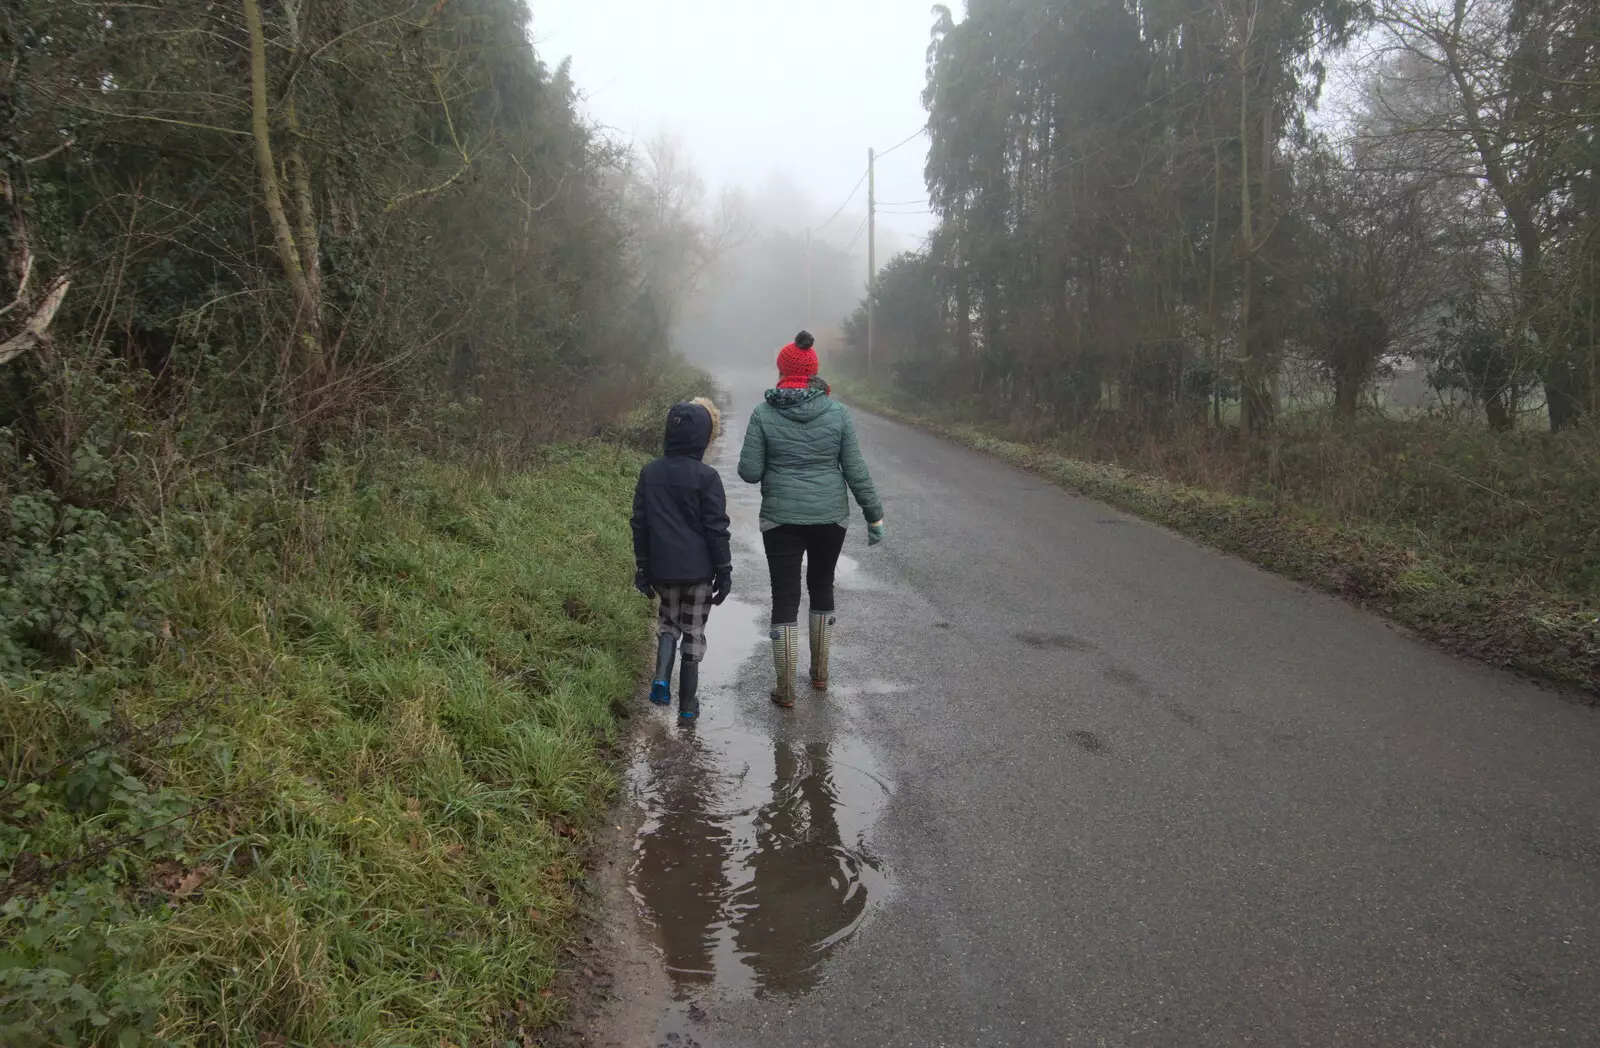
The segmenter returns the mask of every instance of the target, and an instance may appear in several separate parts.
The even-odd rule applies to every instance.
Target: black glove
[[[731,569],[722,569],[715,574],[712,587],[712,601],[714,606],[721,606],[729,595],[732,587],[732,577]]]
[[[637,568],[634,583],[636,589],[647,598],[653,599],[658,595],[650,582],[646,568],[642,565]]]

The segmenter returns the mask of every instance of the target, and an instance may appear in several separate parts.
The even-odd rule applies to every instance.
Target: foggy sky
[[[820,222],[842,203],[865,169],[868,146],[886,151],[926,123],[921,103],[933,0],[679,0],[531,0],[534,39],[542,57],[553,66],[569,55],[590,115],[626,140],[641,144],[663,131],[681,139],[696,167],[713,187],[758,187],[780,168],[808,195]],[[913,246],[933,226],[929,214],[895,215],[927,208],[923,176],[927,140],[920,136],[879,163],[880,266],[893,249]],[[828,233],[847,241],[865,214],[865,190]]]

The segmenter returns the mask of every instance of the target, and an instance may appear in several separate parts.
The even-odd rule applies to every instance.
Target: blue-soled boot
[[[678,697],[679,715],[682,720],[691,721],[697,718],[699,714],[698,690],[699,664],[685,657],[682,662],[679,673],[679,693]]]
[[[658,638],[658,658],[650,694],[650,701],[655,705],[667,706],[672,704],[671,678],[677,647],[676,639],[671,633],[661,633]]]

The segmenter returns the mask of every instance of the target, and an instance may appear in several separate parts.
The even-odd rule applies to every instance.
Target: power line
[[[908,144],[929,131],[926,123],[897,144],[877,154],[879,160]]]
[[[864,171],[860,180],[841,205],[825,222],[810,231],[814,233],[820,232],[834,222],[850,204],[867,180],[868,173]]]
[[[870,169],[863,172],[861,178],[835,212],[825,221],[811,230],[812,234],[821,232],[838,219],[854,199],[871,174]],[[891,148],[876,154],[878,159],[901,148],[928,131],[925,124]],[[921,204],[925,201],[908,201],[904,204]]]
[[[843,250],[847,253],[858,243],[868,227],[869,221],[864,219],[853,238]]]

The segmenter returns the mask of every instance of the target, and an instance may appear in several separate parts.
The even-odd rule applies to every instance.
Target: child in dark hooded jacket
[[[636,488],[631,522],[637,567],[635,585],[646,597],[659,597],[658,659],[650,696],[656,705],[670,705],[673,662],[681,641],[679,716],[688,721],[698,717],[698,670],[706,649],[705,629],[712,605],[721,605],[731,591],[730,527],[723,483],[717,471],[702,461],[709,444],[715,439],[721,418],[710,400],[699,398],[670,408],[664,440],[664,455],[642,468]]]

